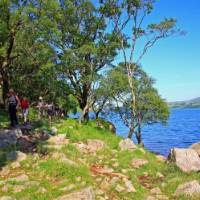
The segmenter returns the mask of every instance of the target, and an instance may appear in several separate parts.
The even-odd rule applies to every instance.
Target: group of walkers
[[[57,106],[54,106],[54,103],[52,102],[48,104],[49,103],[45,103],[42,97],[39,97],[39,101],[36,107],[38,108],[38,119],[42,119],[43,117],[48,116],[49,120],[51,121],[53,117],[64,117],[64,111]]]
[[[31,106],[25,96],[22,96],[20,99],[18,96],[14,91],[13,89],[10,89],[8,95],[8,101],[7,99],[8,105],[8,110],[11,124],[11,127],[14,127],[18,125],[18,118],[17,113],[19,108],[21,107],[22,112],[22,116],[24,124],[26,124],[28,121],[29,107]],[[38,118],[40,121],[43,117],[48,116],[49,120],[51,121],[54,116],[61,117],[65,116],[64,115],[64,111],[59,108],[57,105],[57,107],[52,103],[48,103],[50,104],[45,103],[42,97],[39,97],[39,100],[36,106],[36,107],[38,111]]]

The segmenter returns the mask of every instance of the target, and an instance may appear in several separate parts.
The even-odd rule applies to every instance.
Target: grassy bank
[[[35,130],[49,130],[53,127],[57,129],[59,134],[65,135],[69,142],[60,149],[49,147],[47,141],[38,143],[38,149],[41,154],[35,153],[30,153],[25,160],[21,161],[19,165],[14,167],[13,162],[6,162],[3,167],[7,169],[9,173],[0,176],[0,196],[11,196],[17,199],[24,199],[43,200],[56,199],[58,197],[88,186],[92,186],[96,193],[96,199],[109,199],[118,200],[127,199],[142,200],[149,196],[156,196],[156,194],[152,194],[151,189],[159,187],[162,193],[170,199],[175,199],[188,200],[188,197],[183,197],[175,198],[173,194],[179,184],[191,180],[200,180],[200,174],[196,173],[184,174],[175,166],[160,160],[153,154],[145,150],[138,146],[133,152],[127,151],[120,151],[119,144],[121,138],[112,134],[106,129],[99,128],[95,120],[81,126],[76,119],[65,119],[54,122],[50,126],[47,121],[41,122]],[[99,166],[111,169],[115,172],[126,175],[136,189],[136,192],[128,192],[126,189],[119,192],[116,189],[118,185],[125,187],[122,179],[117,179],[111,183],[112,178],[105,175],[91,173],[90,166]],[[75,145],[79,143],[86,143],[88,139],[97,139],[103,141],[106,147],[94,153],[86,153],[79,150]],[[29,182],[32,182],[32,186],[28,188],[25,182],[20,182],[14,181],[9,178],[26,174],[29,178]],[[131,161],[134,158],[147,160],[149,163],[138,168],[132,168]],[[67,158],[76,163],[78,167],[75,167],[62,161],[54,156],[57,154],[63,155]],[[1,126],[5,127],[8,123],[5,113],[1,116]]]

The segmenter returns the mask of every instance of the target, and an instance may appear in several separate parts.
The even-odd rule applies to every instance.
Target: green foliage
[[[141,67],[135,65],[135,72],[132,79],[134,85],[135,97],[135,103],[134,116],[135,128],[134,133],[141,138],[141,125],[148,124],[157,123],[159,122],[165,124],[169,116],[169,111],[167,103],[160,97],[157,91],[153,86],[155,81],[144,72]],[[129,87],[125,67],[122,62],[119,66],[109,71],[107,75],[107,83],[105,80],[106,86],[104,90],[107,90],[107,94],[109,94],[109,90],[111,92],[110,97],[112,99],[108,105],[114,112],[118,113],[120,117],[126,126],[130,128],[131,126],[132,111],[131,108],[132,101],[131,96],[131,91]]]

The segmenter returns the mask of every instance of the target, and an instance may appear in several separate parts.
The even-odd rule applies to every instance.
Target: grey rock
[[[174,194],[176,196],[184,195],[192,197],[194,196],[198,196],[196,195],[200,196],[200,186],[198,181],[197,180],[193,180],[195,181],[192,181],[179,185]]]
[[[116,191],[120,193],[126,190],[125,189],[123,186],[122,186],[118,184],[115,189],[116,189]]]
[[[58,132],[57,128],[56,127],[52,127],[51,129],[51,133],[52,135],[56,135]]]
[[[24,190],[25,188],[25,186],[21,185],[14,185],[13,190],[14,193],[18,193]]]
[[[200,159],[198,154],[195,150],[191,149],[175,148],[173,149],[172,149],[168,157],[168,161],[170,162],[174,162],[183,172],[200,171]]]
[[[55,200],[95,200],[95,194],[92,188],[90,187],[80,190],[74,192],[60,197]]]
[[[8,175],[10,172],[10,170],[8,166],[5,166],[5,168],[4,166],[0,172],[0,176],[4,176],[3,177]]]
[[[10,181],[23,182],[30,180],[29,179],[29,177],[25,174],[21,174],[23,175],[19,175],[19,176],[8,179]]]
[[[150,190],[151,195],[152,194],[157,194],[155,195],[160,194],[158,195],[162,194],[162,193],[159,187],[157,187]]]
[[[15,169],[21,167],[20,163],[16,161],[12,163],[11,164],[11,168]]]
[[[22,130],[18,128],[13,130],[14,136],[15,134],[17,138],[19,138],[23,136]]]
[[[157,197],[156,198],[159,200],[169,200],[169,199],[166,195],[160,194],[155,196]]]
[[[198,154],[200,157],[200,142],[196,143],[190,146],[190,148],[195,150]]]
[[[148,164],[148,160],[142,159],[133,158],[131,162],[131,165],[135,168],[139,168],[147,164]]]
[[[9,152],[7,155],[7,160],[11,160],[9,161],[14,160],[18,162],[25,160],[27,157],[28,156],[24,153],[20,151],[11,151],[13,152]]]
[[[131,139],[127,138],[128,139],[124,139],[120,141],[119,146],[122,151],[127,150],[131,151],[135,149],[136,149],[136,145],[134,143]]]
[[[34,187],[36,187],[40,185],[40,182],[36,181],[29,181],[25,183],[25,186],[29,188]]]
[[[67,145],[69,143],[69,139],[67,139],[65,135],[61,134],[59,135],[53,136],[48,139],[49,144],[56,145]]]
[[[68,191],[73,189],[74,187],[75,189],[75,185],[73,184],[69,184],[71,185],[65,186],[66,187],[59,189],[62,191]]]
[[[133,186],[131,181],[127,179],[124,179],[125,186],[127,187],[127,191],[130,192],[136,192],[136,190],[134,186]]]
[[[105,143],[103,141],[95,139],[88,139],[87,142],[87,149],[91,152],[95,152],[104,148],[105,147]]]
[[[78,164],[75,162],[67,158],[64,153],[55,152],[54,154],[53,152],[52,158],[58,159],[59,161],[69,165],[74,165],[72,166],[78,167]]]
[[[11,130],[0,130],[0,149],[3,149],[16,146],[17,141],[17,137],[13,131]]]
[[[117,177],[113,177],[110,182],[111,186],[112,186],[116,185],[119,180],[119,178]]]

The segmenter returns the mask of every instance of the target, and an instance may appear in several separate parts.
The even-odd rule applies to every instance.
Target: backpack
[[[13,106],[17,106],[18,102],[18,97],[15,95],[13,95],[9,97],[8,100],[8,104]]]

